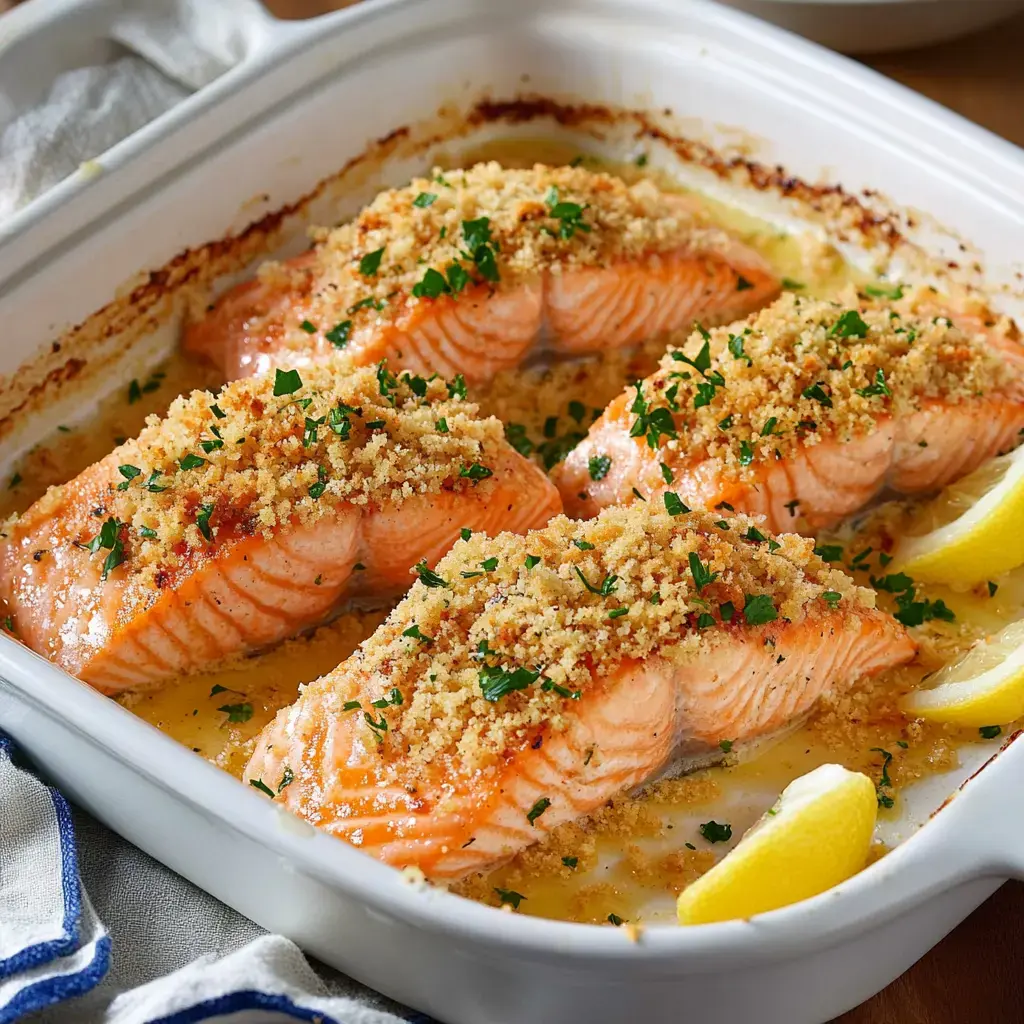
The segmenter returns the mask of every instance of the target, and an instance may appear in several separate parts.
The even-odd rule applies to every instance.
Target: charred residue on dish
[[[22,420],[56,399],[70,383],[83,384],[118,362],[122,354],[159,327],[181,318],[187,308],[205,305],[217,280],[241,273],[261,257],[268,256],[286,233],[300,228],[315,200],[345,193],[359,177],[371,178],[390,158],[415,158],[489,125],[519,125],[547,120],[601,139],[612,128],[628,127],[636,140],[646,140],[666,148],[684,162],[704,168],[723,180],[791,200],[826,226],[836,239],[881,249],[890,254],[911,249],[904,231],[908,216],[884,207],[878,193],[867,193],[862,200],[835,184],[810,184],[777,165],[769,166],[744,155],[723,154],[707,143],[675,133],[665,124],[673,115],[669,109],[659,113],[558,99],[536,93],[504,98],[481,97],[467,109],[443,105],[432,118],[410,125],[398,126],[372,142],[336,172],[287,205],[267,213],[237,233],[180,252],[160,268],[146,272],[128,290],[73,327],[0,384],[0,440],[7,438]]]

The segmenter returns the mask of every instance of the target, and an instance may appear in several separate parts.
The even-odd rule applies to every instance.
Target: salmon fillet
[[[961,327],[945,316],[924,316],[910,308],[866,301],[852,292],[835,301],[810,301],[789,294],[746,321],[693,335],[682,348],[666,354],[657,372],[616,398],[553,475],[569,515],[587,518],[606,506],[674,492],[689,507],[733,509],[764,516],[770,529],[811,532],[828,527],[861,508],[884,488],[910,495],[934,491],[972,471],[985,460],[1016,445],[1024,425],[1024,392],[1019,343],[1010,334],[965,318]]]
[[[298,701],[265,727],[244,778],[296,814],[393,866],[416,866],[432,879],[451,880],[492,867],[555,828],[664,773],[676,759],[778,730],[808,710],[821,694],[912,658],[915,647],[902,626],[874,607],[874,595],[813,555],[813,542],[796,536],[765,537],[754,520],[699,512],[674,515],[642,503],[607,510],[585,524],[558,517],[543,530],[458,543],[436,566],[436,578],[416,584],[383,625],[339,668],[305,687]]]
[[[106,694],[158,681],[279,641],[332,617],[345,602],[387,599],[408,589],[414,562],[423,573],[466,530],[524,530],[543,524],[561,509],[557,493],[543,473],[506,444],[499,421],[484,418],[441,380],[392,375],[384,364],[346,374],[327,364],[228,385],[216,396],[203,391],[175,401],[165,419],[152,418],[142,433],[65,485],[51,490],[5,531],[0,550],[0,592],[21,641]]]
[[[758,254],[702,219],[696,201],[659,191],[650,181],[630,186],[610,175],[572,167],[513,170],[489,163],[413,181],[405,188],[385,191],[349,225],[315,232],[316,248],[288,263],[264,265],[258,278],[227,293],[184,337],[185,350],[214,361],[228,379],[258,373],[274,365],[301,366],[343,348],[360,365],[388,359],[390,365],[420,373],[461,374],[472,384],[518,364],[542,342],[559,354],[578,354],[637,344],[663,332],[688,327],[697,319],[722,323],[762,306],[779,292],[779,278]]]

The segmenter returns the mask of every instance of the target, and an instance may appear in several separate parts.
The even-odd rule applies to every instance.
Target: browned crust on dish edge
[[[373,142],[336,172],[295,201],[258,219],[237,233],[179,253],[162,267],[142,274],[139,282],[53,341],[12,375],[0,381],[0,442],[7,438],[24,419],[63,396],[67,387],[85,387],[147,334],[181,314],[190,304],[207,302],[211,286],[219,278],[236,273],[272,251],[286,229],[305,218],[312,202],[326,193],[340,191],[394,156],[412,157],[491,124],[520,124],[549,119],[600,140],[610,128],[628,128],[636,141],[649,140],[669,149],[685,162],[706,169],[720,179],[792,200],[814,220],[827,222],[834,238],[891,253],[908,245],[903,228],[914,225],[912,215],[889,208],[880,194],[866,191],[861,199],[836,184],[811,184],[787,173],[781,166],[767,166],[745,156],[719,152],[706,143],[671,131],[671,110],[653,113],[526,94],[506,99],[482,96],[466,111],[442,106],[434,119],[394,129]]]

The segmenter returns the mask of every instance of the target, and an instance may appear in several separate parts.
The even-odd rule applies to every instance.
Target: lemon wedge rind
[[[750,917],[818,895],[857,873],[867,862],[877,814],[876,786],[868,777],[835,764],[825,764],[789,784],[774,807],[749,830],[731,852],[678,896],[677,913],[680,924],[690,925]]]
[[[1024,716],[1024,621],[1018,621],[1006,627],[992,638],[978,642],[961,657],[955,660],[931,677],[929,687],[911,692],[900,702],[903,711],[913,716],[956,725],[980,727],[1008,723]]]
[[[960,496],[970,489],[972,478],[982,481],[991,479],[991,483],[962,514],[926,533],[904,537],[894,553],[893,569],[925,582],[975,584],[1002,574],[1024,563],[1024,446],[1006,455],[996,457],[954,485]],[[933,501],[932,507],[941,507],[950,487]]]

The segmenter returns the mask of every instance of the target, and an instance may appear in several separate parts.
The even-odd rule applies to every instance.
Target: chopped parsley
[[[244,723],[250,720],[253,714],[253,709],[251,703],[241,703],[221,706],[216,709],[228,714],[228,723]]]
[[[298,370],[286,370],[276,369],[275,374],[275,381],[273,391],[275,397],[287,396],[296,392],[302,387],[302,381]]]
[[[670,485],[674,480],[674,474],[671,468],[663,462],[660,462],[660,469],[663,480]]]
[[[725,842],[731,839],[732,835],[732,829],[730,824],[724,823],[720,823],[713,820],[700,824],[699,830],[704,839],[710,843]]]
[[[719,742],[719,747],[724,753],[728,753],[732,751],[734,741],[725,739]]]
[[[527,819],[531,825],[534,825],[537,819],[550,807],[551,803],[550,799],[546,797],[539,798],[527,814]]]
[[[770,594],[756,595],[745,594],[745,603],[743,611],[744,617],[747,624],[753,626],[764,624],[774,621],[778,618],[778,613]]]
[[[521,902],[528,898],[516,891],[495,887],[494,891],[498,896],[502,904],[510,906],[514,909],[518,909]]]
[[[486,665],[479,670],[479,681],[482,694],[485,700],[493,703],[512,692],[526,689],[540,677],[540,672],[521,667],[510,670],[497,666]]]
[[[748,365],[752,365],[752,360],[748,354],[744,351],[745,339],[744,335],[734,335],[729,333],[728,348],[730,353],[734,359],[747,359]]]
[[[138,467],[126,464],[118,466],[118,472],[125,479],[117,485],[117,490],[125,490],[129,487],[132,480],[140,476],[142,472]],[[12,478],[11,487],[16,486],[16,481],[20,482],[20,477]]]
[[[120,536],[122,528],[127,525],[110,516],[102,525],[99,532],[84,546],[92,555],[103,549],[109,552],[104,560],[100,578],[101,582],[106,580],[110,572],[124,561],[124,546]]]
[[[541,562],[541,556],[527,555],[525,558],[525,566],[528,571]]]
[[[591,226],[585,223],[582,219],[586,207],[573,202],[559,201],[559,195],[556,187],[552,185],[545,198],[548,208],[549,216],[560,222],[557,235],[561,240],[569,240],[574,236],[577,230],[587,234],[592,230]]]
[[[366,254],[360,259],[358,268],[360,273],[364,276],[373,276],[378,272],[385,247]]]
[[[814,554],[827,562],[836,562],[841,560],[843,556],[843,548],[838,545],[819,545],[814,547]]]
[[[493,476],[493,471],[489,468],[479,463],[475,462],[468,467],[464,466],[460,467],[459,478],[467,478],[475,482],[478,482]]]
[[[610,469],[612,462],[611,458],[605,454],[600,456],[590,456],[588,464],[589,475],[593,481],[600,481],[606,477]]]
[[[881,368],[877,368],[875,374],[873,383],[864,388],[856,389],[856,393],[862,397],[887,396],[891,397],[891,391],[886,382],[884,373]]]
[[[899,284],[887,286],[880,284],[868,284],[863,288],[864,293],[869,296],[879,298],[886,298],[892,300],[897,300],[903,297],[903,289]]]
[[[423,644],[430,645],[434,642],[433,638],[422,633],[418,624],[414,624],[402,633],[403,636],[415,639]]]
[[[315,334],[318,328],[308,320],[303,320],[298,327],[306,333],[311,334]]]
[[[608,619],[616,619],[627,614],[629,610],[628,606],[620,606],[620,607],[613,609],[608,612]]]
[[[426,566],[425,560],[422,560],[414,566],[414,570],[417,574],[420,581],[425,586],[429,588],[437,588],[450,587],[450,584]]]
[[[251,786],[262,792],[273,799],[275,795],[273,791],[260,779],[249,779],[249,781]]]
[[[841,314],[828,332],[828,337],[851,338],[866,338],[869,328],[856,310],[848,310]]]
[[[208,541],[212,541],[212,532],[209,524],[210,518],[216,505],[212,502],[199,505],[196,515],[196,524],[203,537]]]
[[[893,798],[883,791],[891,789],[892,785],[888,770],[893,757],[891,753],[879,747],[869,748],[873,752],[877,752],[883,755],[880,778],[876,788],[878,805],[884,808],[892,808],[894,804]]]
[[[562,856],[562,864],[567,867],[574,869],[578,866],[578,857],[574,856]]]
[[[735,291],[742,291],[752,289],[754,288],[754,284],[740,274],[737,279],[736,287]]]
[[[674,517],[681,515],[690,511],[689,507],[684,504],[676,493],[672,492],[666,491],[663,496],[665,507],[667,512]]]
[[[990,597],[994,597],[998,589],[998,585],[992,581],[988,581],[987,584],[988,593]]]
[[[467,395],[467,389],[463,374],[457,374],[447,386],[448,393],[450,398],[458,398],[465,401]]]
[[[653,450],[658,447],[661,436],[676,438],[677,434],[674,420],[669,409],[665,408],[651,409],[650,405],[644,397],[641,381],[634,384],[636,395],[629,410],[637,416],[630,431],[630,437],[646,436],[648,446]]]
[[[574,566],[575,572],[588,591],[598,596],[607,597],[617,589],[618,576],[612,574],[606,575],[598,587],[593,586],[586,578],[578,566]]]
[[[740,452],[738,460],[741,466],[747,466],[752,463],[754,456],[753,449],[747,440],[741,440],[740,445]]]
[[[574,539],[571,543],[580,550],[593,550],[595,546],[591,543],[580,539]]]
[[[462,220],[462,231],[469,257],[474,261],[477,270],[484,279],[493,283],[500,279],[495,257],[495,249],[491,239],[489,218],[484,217],[473,220]]]
[[[277,789],[277,793],[279,794],[293,782],[295,778],[295,775],[289,766],[285,765],[282,772],[281,781]]]
[[[815,400],[827,408],[831,408],[833,404],[831,397],[824,389],[824,382],[818,382],[813,385],[803,389],[802,396],[806,398]]]
[[[206,463],[206,460],[192,453],[189,453],[179,460],[179,466],[181,470],[186,471],[195,469]]]
[[[781,283],[783,288],[789,290],[802,290],[805,286],[803,283],[787,277],[783,277]]]
[[[326,333],[325,338],[335,347],[341,349],[346,347],[350,338],[352,326],[352,321],[348,319],[337,324]]]
[[[371,706],[378,709],[386,708],[390,706],[400,706],[403,702],[403,697],[400,691],[397,687],[393,687],[389,692],[387,696],[371,702]]]
[[[327,483],[327,469],[322,465],[318,467],[317,473],[318,477],[317,481],[310,485],[308,492],[310,497],[317,501],[325,492]]]
[[[625,923],[625,920],[615,913],[608,913],[607,919],[613,926],[620,927]]]
[[[420,192],[413,201],[413,206],[419,208],[426,208],[432,205],[438,197],[437,194],[428,192]]]
[[[433,268],[428,268],[422,279],[413,286],[412,295],[418,298],[424,297],[434,299],[451,291],[449,284],[441,273]]]
[[[700,559],[696,552],[690,552],[688,558],[690,571],[697,589],[698,593],[719,577],[719,573],[715,572],[710,572]]]
[[[1001,733],[1001,727],[997,725],[992,725],[988,726],[983,726],[979,728],[979,733],[982,739],[992,739],[998,737]]]
[[[822,594],[822,599],[826,601],[831,607],[835,607],[843,596],[839,592],[833,591],[827,591]]]
[[[446,434],[449,433],[449,427],[446,418],[442,417],[436,421],[435,428],[438,433]]]

